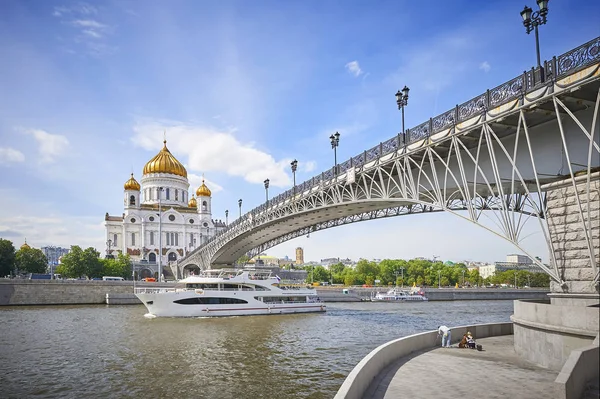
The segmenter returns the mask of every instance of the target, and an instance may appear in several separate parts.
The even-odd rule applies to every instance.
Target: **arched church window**
[[[150,234],[150,245],[154,245],[154,232],[151,231]]]
[[[166,188],[166,199],[169,200],[170,198],[170,189],[168,188]]]
[[[135,233],[131,233],[131,245],[134,246],[135,244]]]
[[[175,200],[178,201],[178,191],[176,188],[175,193]]]
[[[174,233],[175,242],[175,246],[179,246],[178,241],[178,235],[179,235],[178,233]]]
[[[113,241],[112,245],[115,246],[117,246],[117,234],[114,234],[113,237]]]
[[[202,210],[207,210],[207,203],[208,202],[204,201],[202,203]]]

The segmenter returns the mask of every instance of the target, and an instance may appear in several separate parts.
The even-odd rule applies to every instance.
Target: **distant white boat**
[[[326,308],[325,304],[320,300],[314,289],[303,286],[295,286],[282,284],[279,277],[271,275],[271,271],[217,269],[204,271],[200,276],[191,276],[178,282],[174,288],[136,288],[135,293],[146,307],[151,315],[159,317],[201,317],[255,315],[324,312]]]
[[[428,298],[424,296],[423,291],[419,290],[408,291],[395,288],[383,293],[377,292],[371,299],[372,301],[381,302],[404,301],[428,301]]]

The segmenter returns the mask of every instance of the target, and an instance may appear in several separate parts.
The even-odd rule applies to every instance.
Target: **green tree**
[[[322,266],[318,265],[320,266],[316,266],[313,270],[313,281],[316,282],[328,282],[330,279],[330,275],[329,271]]]
[[[132,269],[130,256],[119,253],[116,259],[100,259],[102,266],[102,276],[117,276],[122,277],[126,279],[131,278],[131,273]]]
[[[15,256],[15,260],[17,268],[21,271],[29,273],[46,273],[48,262],[46,257],[40,249],[24,246],[16,252]]]
[[[244,265],[248,263],[251,258],[247,255],[243,255],[235,262],[239,265]]]
[[[70,252],[62,256],[61,264],[56,268],[56,273],[60,273],[63,277],[74,278],[82,277],[85,273],[85,265],[83,259],[83,251],[81,247],[75,245],[71,247]]]
[[[6,276],[10,274],[14,271],[15,267],[15,249],[13,245],[12,241],[0,238],[0,277]]]
[[[102,277],[103,266],[100,260],[100,253],[96,249],[92,247],[87,247],[83,252],[84,274],[91,278],[94,277]]]

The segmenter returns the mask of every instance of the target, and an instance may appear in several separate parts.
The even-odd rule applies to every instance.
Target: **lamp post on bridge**
[[[264,185],[266,193],[266,206],[268,206],[269,199],[268,194],[268,190],[270,181],[269,179],[265,179],[264,181]]]
[[[333,150],[334,150],[334,174],[337,175],[337,148],[339,145],[340,134],[341,133],[337,132],[336,133],[331,135],[330,138],[331,145]]]
[[[239,210],[239,216],[241,219],[242,213],[241,209],[242,205],[242,199],[240,199],[238,200]]]
[[[402,132],[403,138],[406,144],[405,130],[404,115],[404,107],[407,106],[409,95],[409,91],[410,89],[405,85],[403,89],[402,90],[398,90],[396,94],[395,94],[397,101],[398,109],[401,110],[402,116]]]
[[[538,26],[541,25],[546,24],[548,11],[548,0],[537,0],[537,4],[540,10],[535,12],[529,7],[525,5],[524,9],[519,13],[523,19],[523,25],[525,26],[526,32],[528,35],[535,29],[536,50],[537,60],[537,67],[540,71],[541,75],[541,81],[544,81],[545,77],[543,68],[542,68],[540,59],[539,40]]]
[[[295,176],[296,174],[298,162],[295,158],[294,161],[291,162],[291,168],[293,175],[293,194],[295,197],[296,180]]]
[[[228,224],[228,217],[229,211],[227,210],[225,210],[226,223],[226,227]]]

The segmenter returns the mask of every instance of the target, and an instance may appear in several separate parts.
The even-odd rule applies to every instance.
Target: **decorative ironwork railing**
[[[337,170],[333,167],[285,192],[280,194],[269,200],[268,204],[263,203],[231,223],[227,227],[208,240],[209,243],[235,226],[252,220],[254,216],[286,200],[313,188],[323,182],[338,178],[351,168],[358,167],[396,151],[400,148],[431,136],[492,109],[521,98],[527,93],[537,89],[566,75],[571,74],[596,62],[600,61],[600,36],[582,45],[548,61],[544,61],[542,68],[534,68],[478,96],[411,129],[407,129],[404,139],[401,134],[391,138],[366,151],[353,157],[337,166]]]

